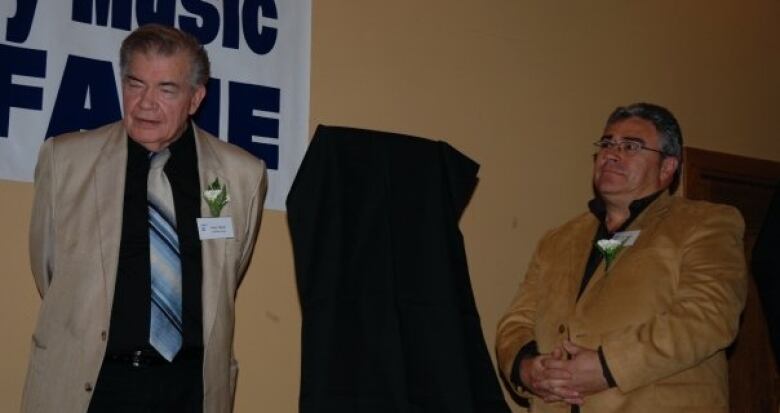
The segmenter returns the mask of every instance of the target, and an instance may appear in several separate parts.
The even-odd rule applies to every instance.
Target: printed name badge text
[[[219,239],[230,239],[234,238],[234,230],[232,220],[230,217],[221,217],[217,218],[197,218],[197,224],[200,240]]]

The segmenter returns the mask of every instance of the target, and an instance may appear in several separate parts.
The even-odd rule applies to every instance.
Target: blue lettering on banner
[[[266,25],[269,20],[279,20],[275,0],[223,0],[214,4],[208,0],[72,0],[71,20],[77,22],[129,31],[133,25],[133,14],[138,25],[153,22],[169,25],[178,24],[181,29],[192,34],[204,45],[217,41],[222,26],[221,47],[239,49],[242,33],[247,46],[256,54],[263,55],[272,51],[277,41],[278,29]],[[281,89],[275,87],[224,80],[227,84],[227,102],[221,102],[222,80],[212,77],[207,84],[207,96],[193,119],[198,125],[215,136],[219,135],[221,115],[226,114],[228,140],[264,160],[269,169],[279,169],[279,129]],[[68,132],[94,128],[121,119],[122,114],[113,64],[109,61],[69,55],[62,73],[44,139]],[[12,108],[42,111],[44,87],[13,83],[15,76],[46,79],[48,51],[0,44],[0,138],[9,138]],[[7,19],[6,41],[18,43],[26,42],[31,32],[38,0],[17,0],[16,15]],[[181,2],[185,14],[177,16],[177,1]]]
[[[136,5],[136,12],[138,24],[143,25],[149,23],[156,23],[170,26],[174,25],[175,20],[176,0],[137,0]]]
[[[22,43],[26,41],[31,30],[33,19],[37,5],[37,0],[17,0],[16,13],[13,18],[7,18],[7,25],[6,40],[11,42]]]
[[[213,42],[217,36],[222,22],[222,46],[228,48],[239,49],[240,37],[242,31],[247,45],[255,54],[262,55],[268,54],[276,45],[279,29],[259,23],[261,17],[268,20],[278,20],[278,12],[275,0],[222,0],[222,21],[217,7],[202,0],[180,0],[184,9],[197,17],[183,15],[178,17],[178,26],[183,30],[194,35],[204,45]],[[71,17],[73,21],[107,27],[109,12],[111,17],[110,26],[115,29],[131,30],[133,0],[73,0]],[[135,0],[136,24],[157,23],[172,26],[177,23],[176,14],[176,0]],[[198,17],[202,20],[202,24],[198,24]]]
[[[272,50],[276,42],[277,34],[277,29],[272,27],[262,26],[261,31],[257,32],[260,12],[264,18],[278,19],[276,6],[274,0],[246,0],[243,7],[242,14],[244,36],[251,50],[257,54],[261,55],[266,54]]]
[[[93,5],[95,14],[95,25],[107,27],[109,7],[111,12],[111,27],[116,29],[131,30],[132,0],[73,0],[72,15],[72,20],[78,22],[89,24],[93,24]]]
[[[179,17],[179,23],[180,29],[191,34],[197,38],[201,44],[209,44],[215,39],[219,31],[220,21],[219,10],[213,5],[201,0],[182,0],[183,7],[189,12],[199,17],[202,21],[202,25],[198,25],[198,19],[193,17],[183,16]]]
[[[239,0],[223,0],[224,8],[223,10],[224,20],[223,39],[222,46],[229,48],[238,49],[239,45]]]
[[[73,131],[95,128],[121,119],[121,111],[112,62],[70,55],[66,62],[46,134],[42,139]],[[279,169],[279,144],[280,88],[237,82],[228,82],[228,140],[264,160],[269,169]],[[43,88],[12,83],[12,76],[17,75],[45,78],[47,51],[21,48],[0,44],[0,60],[7,63],[0,66],[0,137],[7,138],[9,134],[10,113],[11,107],[42,110]],[[212,77],[207,84],[207,96],[193,119],[199,126],[215,136],[219,136],[221,80]],[[254,142],[254,136],[265,138],[263,142]],[[262,116],[254,112],[265,112]]]
[[[72,55],[68,57],[46,135],[47,138],[68,132],[84,129],[92,129],[117,120],[121,118],[121,114],[114,75],[112,62],[91,59]],[[88,99],[90,103],[88,108],[85,104]]]
[[[42,110],[43,89],[39,87],[13,84],[12,79],[13,75],[29,76],[40,78],[45,78],[47,52],[43,50],[27,49],[0,44],[0,61],[4,63],[0,65],[0,137],[7,138],[9,134],[10,112],[11,107],[38,110]]]
[[[280,92],[278,88],[235,82],[229,82],[230,103],[228,113],[229,125],[228,134],[230,142],[240,146],[256,156],[264,160],[269,169],[278,169],[279,153],[278,143],[253,142],[253,136],[269,138],[279,140],[279,119],[254,115],[254,110],[276,113],[280,113]]]

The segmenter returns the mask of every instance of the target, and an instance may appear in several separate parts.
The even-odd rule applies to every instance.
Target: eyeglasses
[[[636,155],[642,150],[646,150],[659,153],[663,156],[667,156],[667,154],[663,151],[651,148],[645,146],[643,142],[631,140],[624,140],[616,142],[608,139],[603,139],[594,143],[600,153],[606,150],[617,150],[628,155]]]

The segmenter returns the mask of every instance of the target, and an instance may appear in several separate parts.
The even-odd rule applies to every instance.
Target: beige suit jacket
[[[576,298],[598,223],[592,214],[586,213],[550,232],[539,243],[527,273],[508,311],[499,323],[496,343],[497,359],[502,375],[508,380],[515,357],[522,346],[535,339],[541,353],[549,352],[567,338],[576,344],[594,350],[600,347],[618,386],[585,398],[582,413],[637,412],[728,412],[728,375],[724,350],[736,336],[740,314],[746,297],[746,271],[742,240],[744,224],[739,212],[731,207],[673,197],[663,193],[627,229],[641,231],[634,245],[623,248],[606,272],[602,261],[580,298]],[[516,393],[531,398],[531,412],[569,412],[569,407],[562,403],[547,403],[517,388]]]
[[[120,121],[91,131],[63,135],[46,141],[41,148],[35,176],[35,195],[31,221],[30,242],[31,267],[38,290],[43,300],[32,340],[30,361],[23,393],[22,412],[83,412],[87,410],[105,352],[115,285],[120,242],[127,153],[126,132]],[[235,239],[202,240],[202,296],[204,359],[204,412],[230,412],[232,408],[238,366],[233,355],[234,301],[236,291],[246,269],[256,240],[267,184],[264,164],[238,147],[223,142],[200,129],[194,128],[201,188],[217,178],[227,184],[231,199],[220,216],[232,218],[235,231]],[[207,204],[201,199],[201,214],[205,217],[211,216]]]

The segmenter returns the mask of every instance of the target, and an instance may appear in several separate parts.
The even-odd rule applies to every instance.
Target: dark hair
[[[655,104],[640,102],[616,108],[610,115],[605,125],[609,126],[617,122],[630,118],[635,117],[651,122],[655,127],[661,139],[661,150],[664,156],[670,156],[678,159],[678,164],[671,183],[669,187],[669,193],[674,193],[679,185],[683,159],[682,149],[683,143],[682,133],[679,125],[673,114],[667,109],[661,106]]]
[[[130,60],[134,53],[153,53],[165,56],[170,56],[179,52],[185,52],[190,59],[190,81],[192,86],[206,85],[210,75],[210,64],[207,52],[194,36],[175,28],[158,24],[148,24],[139,27],[123,40],[120,50],[120,69],[122,78],[126,77]]]

